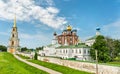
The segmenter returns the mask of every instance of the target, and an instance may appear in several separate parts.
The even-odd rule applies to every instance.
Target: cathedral
[[[54,33],[54,41],[52,42],[55,42],[56,45],[56,42],[61,45],[66,45],[64,46],[73,45],[77,45],[79,40],[78,39],[78,35],[76,34],[77,32],[77,30],[72,30],[72,28],[69,24],[65,30],[64,29],[61,35],[56,35],[58,34]],[[56,40],[58,41],[55,41]],[[55,43],[53,43],[53,44],[54,44]]]
[[[17,50],[19,47],[19,41],[17,28],[16,23],[16,15],[14,18],[14,23],[12,29],[11,35],[9,40],[9,44],[8,47],[7,52],[9,52],[13,54],[15,54]]]

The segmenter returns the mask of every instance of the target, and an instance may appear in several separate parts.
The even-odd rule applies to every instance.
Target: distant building
[[[19,41],[17,28],[16,23],[16,17],[15,15],[14,22],[12,29],[11,36],[9,40],[9,45],[7,51],[8,52],[15,54],[17,50],[19,47]]]

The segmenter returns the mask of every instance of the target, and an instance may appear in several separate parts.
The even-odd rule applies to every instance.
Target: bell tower
[[[19,41],[17,28],[16,23],[16,14],[14,18],[14,23],[12,29],[11,35],[9,41],[9,45],[7,51],[11,53],[15,54],[17,50],[19,47]]]

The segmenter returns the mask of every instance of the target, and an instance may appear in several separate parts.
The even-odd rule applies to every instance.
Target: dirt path
[[[45,71],[51,74],[63,74],[61,73],[48,68],[35,64],[27,61],[21,58],[16,55],[14,55],[15,57],[16,58],[21,61],[27,64],[37,68],[41,70]]]

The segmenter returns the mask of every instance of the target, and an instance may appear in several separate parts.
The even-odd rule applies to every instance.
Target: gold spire
[[[16,27],[16,15],[15,13],[14,19],[14,23],[13,27]]]

